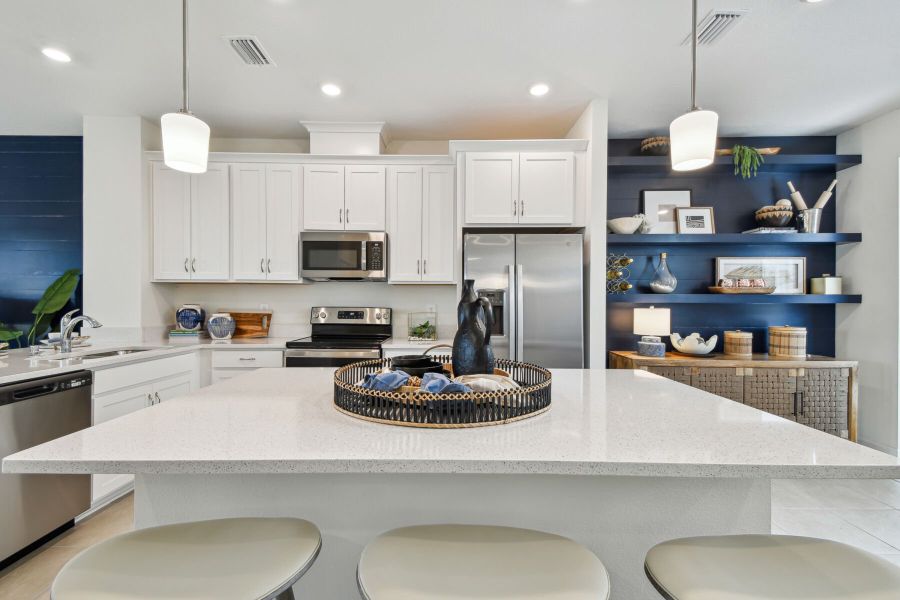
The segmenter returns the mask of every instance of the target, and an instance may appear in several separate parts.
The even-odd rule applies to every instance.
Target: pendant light
[[[673,120],[670,126],[670,140],[672,167],[674,171],[689,171],[699,169],[710,165],[714,159],[717,136],[718,115],[713,111],[699,109],[696,103],[697,53],[697,0],[692,0],[692,63],[691,86],[691,111]]]
[[[169,168],[189,173],[206,173],[209,148],[210,128],[206,123],[191,114],[189,107],[188,78],[188,67],[187,0],[182,0],[182,68],[183,106],[179,112],[166,113],[161,118],[161,124],[164,162]]]

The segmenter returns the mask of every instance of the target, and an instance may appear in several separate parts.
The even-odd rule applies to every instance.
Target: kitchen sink
[[[118,349],[102,351],[90,352],[78,355],[78,358],[85,360],[99,359],[126,355],[153,350],[157,348],[121,348],[123,349]]]

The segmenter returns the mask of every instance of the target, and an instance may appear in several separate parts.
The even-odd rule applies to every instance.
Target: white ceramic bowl
[[[633,234],[640,228],[643,223],[643,219],[639,217],[622,217],[618,218],[607,220],[608,227],[614,234]]]
[[[673,346],[677,351],[685,354],[700,355],[704,355],[709,353],[714,349],[717,342],[717,335],[713,335],[707,340],[703,340],[698,333],[692,333],[686,339],[677,333],[673,333],[670,337]]]

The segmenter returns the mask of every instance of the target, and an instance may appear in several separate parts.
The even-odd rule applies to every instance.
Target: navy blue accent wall
[[[18,136],[0,136],[0,321],[17,325],[26,330],[32,321],[31,310],[48,285],[69,268],[82,268],[82,137]],[[81,286],[76,292],[75,305],[81,306]]]
[[[649,189],[691,189],[693,206],[714,206],[717,233],[737,233],[755,227],[754,212],[760,207],[788,197],[787,181],[793,181],[811,206],[836,174],[787,168],[783,170],[761,172],[754,179],[744,180],[727,170],[675,173],[667,169],[653,172],[610,169],[608,180],[608,217],[613,218],[643,212],[641,191]],[[678,280],[677,293],[705,293],[715,280],[715,256],[806,256],[808,277],[835,272],[835,247],[830,245],[779,244],[774,237],[769,245],[721,244],[698,245],[678,244],[653,246],[610,244],[607,251],[627,254],[636,260],[631,268],[632,293],[650,293],[649,286],[661,252],[667,252],[670,269]],[[835,343],[835,305],[771,304],[672,304],[672,331],[686,335],[695,331],[706,337],[717,334],[720,340],[716,350],[721,352],[724,330],[739,329],[754,332],[754,352],[767,351],[767,327],[771,325],[805,326],[808,330],[808,349],[809,353],[834,356]],[[834,154],[835,137],[780,138],[720,138],[718,147],[723,148],[738,143],[759,147],[780,146],[783,154]],[[609,350],[635,349],[636,336],[632,335],[633,303],[608,303],[607,308],[607,346]],[[639,155],[640,140],[609,140],[610,156]],[[835,194],[823,215],[822,232],[835,232]],[[659,306],[666,306],[665,295],[659,295]]]

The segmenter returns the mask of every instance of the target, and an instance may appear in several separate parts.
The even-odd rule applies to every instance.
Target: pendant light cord
[[[182,0],[182,43],[183,83],[183,113],[190,114],[189,105],[188,76],[188,42],[187,23],[188,17],[187,0]]]
[[[691,110],[694,111],[699,109],[696,103],[696,90],[697,68],[697,6],[698,0],[692,0],[692,62],[691,85]]]

